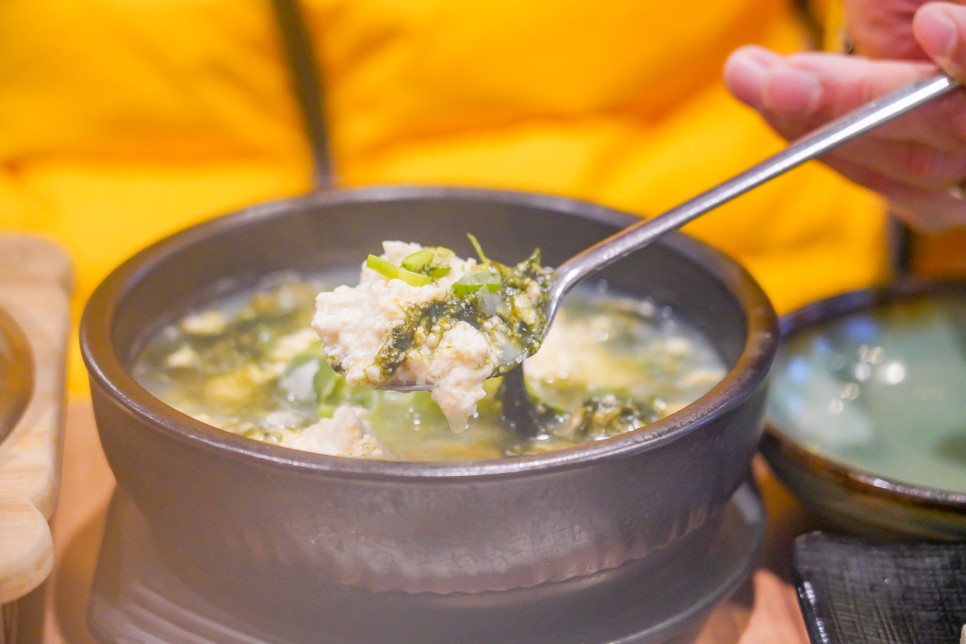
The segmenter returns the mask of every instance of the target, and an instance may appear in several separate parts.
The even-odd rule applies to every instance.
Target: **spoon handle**
[[[559,298],[575,284],[584,278],[650,243],[659,237],[686,224],[701,215],[739,196],[755,187],[864,133],[920,105],[955,89],[960,85],[947,75],[940,73],[910,84],[894,92],[873,100],[791,143],[782,151],[736,176],[660,215],[629,226],[576,255],[558,267],[552,301],[559,302]]]

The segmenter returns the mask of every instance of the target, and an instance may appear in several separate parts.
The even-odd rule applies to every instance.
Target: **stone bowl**
[[[131,378],[132,361],[147,338],[186,306],[255,283],[260,277],[283,269],[310,273],[356,266],[386,238],[449,246],[465,256],[472,252],[465,233],[473,232],[493,259],[511,264],[539,246],[551,267],[636,219],[586,202],[533,194],[450,188],[392,187],[336,191],[258,205],[187,229],[141,251],[107,277],[90,299],[82,321],[81,340],[101,442],[116,479],[141,511],[163,556],[201,588],[259,602],[308,603],[324,588],[434,595],[504,592],[603,577],[625,564],[660,567],[681,558],[686,544],[714,529],[727,502],[746,479],[760,438],[768,372],[778,341],[776,316],[759,286],[739,265],[709,247],[676,233],[616,264],[599,275],[617,289],[669,305],[711,339],[727,366],[727,376],[697,402],[647,427],[571,449],[529,456],[469,462],[402,462],[350,459],[297,451],[241,437],[194,420],[151,396]]]

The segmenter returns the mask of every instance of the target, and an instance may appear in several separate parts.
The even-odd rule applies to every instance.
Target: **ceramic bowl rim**
[[[923,486],[907,483],[852,466],[808,448],[785,430],[766,410],[765,431],[762,443],[766,459],[770,461],[785,456],[814,475],[866,495],[926,509],[966,511],[966,493]],[[877,305],[925,296],[952,293],[966,294],[966,281],[938,279],[906,278],[889,284],[854,290],[807,304],[781,317],[780,326],[782,341],[797,332]]]
[[[746,318],[746,340],[736,364],[712,390],[684,409],[642,429],[581,446],[527,456],[463,462],[417,462],[352,459],[300,451],[245,438],[208,425],[172,409],[141,388],[128,373],[110,345],[114,311],[129,290],[152,268],[180,249],[229,229],[283,214],[291,209],[406,199],[457,199],[485,204],[502,204],[547,209],[558,213],[619,227],[637,219],[624,213],[584,201],[535,193],[473,188],[422,186],[382,186],[319,192],[261,203],[217,217],[172,234],[140,251],[112,271],[93,292],[85,308],[80,327],[81,350],[93,386],[101,387],[128,413],[149,420],[151,428],[201,448],[240,460],[259,461],[264,465],[298,471],[325,472],[335,476],[385,480],[415,480],[492,479],[581,467],[604,460],[619,459],[680,439],[740,405],[765,380],[778,344],[778,321],[771,304],[758,283],[738,263],[708,246],[675,233],[661,241],[704,268],[729,291]]]

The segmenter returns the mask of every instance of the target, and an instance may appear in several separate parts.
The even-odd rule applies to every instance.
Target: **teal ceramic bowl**
[[[766,430],[761,449],[775,473],[812,511],[841,529],[870,536],[957,540],[966,539],[966,283],[907,283],[853,292],[806,306],[782,318],[782,346],[774,364]]]

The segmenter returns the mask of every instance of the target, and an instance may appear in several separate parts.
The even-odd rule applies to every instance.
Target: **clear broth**
[[[338,278],[305,278],[287,274],[271,276],[254,289],[226,297],[189,312],[156,334],[139,354],[133,372],[137,381],[155,396],[180,411],[209,424],[257,440],[281,444],[286,432],[296,432],[330,414],[339,403],[368,408],[371,430],[391,460],[442,461],[488,459],[560,449],[603,438],[644,425],[645,420],[607,417],[607,422],[582,433],[578,417],[588,400],[621,400],[646,411],[648,421],[664,417],[699,398],[724,377],[725,366],[710,342],[666,307],[606,292],[606,288],[579,290],[568,297],[541,351],[525,363],[529,390],[556,413],[550,430],[522,443],[500,421],[499,378],[486,381],[487,394],[465,432],[453,433],[439,409],[426,392],[405,393],[350,387],[325,364],[320,343],[309,328],[316,293],[339,284]]]

